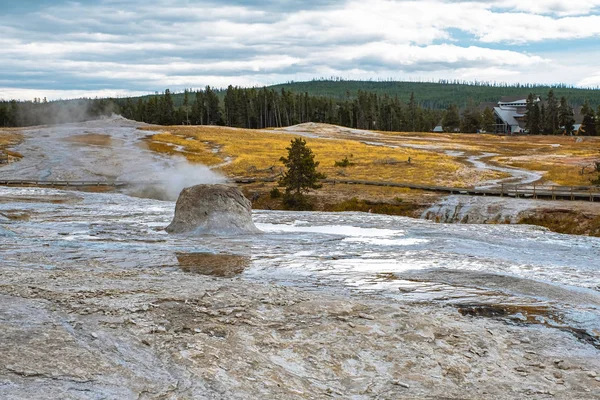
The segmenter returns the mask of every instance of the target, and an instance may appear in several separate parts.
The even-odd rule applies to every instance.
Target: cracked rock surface
[[[600,369],[598,352],[561,331],[508,325],[499,321],[461,316],[454,308],[425,305],[406,305],[374,298],[328,294],[244,281],[238,278],[219,278],[151,268],[128,271],[88,264],[77,269],[36,270],[0,268],[0,399],[87,399],[94,398],[145,399],[245,399],[268,398],[304,399],[315,398],[396,399],[400,398],[499,399],[592,399],[599,398],[600,384],[595,376]]]

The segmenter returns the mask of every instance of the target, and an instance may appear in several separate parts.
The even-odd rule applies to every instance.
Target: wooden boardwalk
[[[34,187],[54,187],[59,188],[70,187],[74,188],[91,187],[110,187],[114,188],[127,186],[131,185],[131,183],[120,181],[58,181],[36,180],[4,180],[0,179],[0,186]]]
[[[491,188],[461,187],[451,187],[392,182],[357,180],[337,180],[327,179],[322,182],[333,185],[340,184],[405,188],[444,193],[461,195],[506,197],[532,199],[563,200],[600,201],[600,186],[561,186],[506,184]],[[0,186],[20,186],[66,188],[84,188],[101,187],[120,188],[137,185],[144,185],[161,184],[158,182],[93,181],[57,181],[35,180],[0,180]],[[275,182],[277,177],[268,178],[241,178],[233,179],[229,182],[240,184],[246,184],[260,182]]]
[[[406,188],[452,194],[457,194],[477,196],[489,196],[540,199],[561,200],[571,200],[600,201],[600,186],[563,186],[508,184],[502,184],[496,187],[490,188],[464,187],[451,187],[389,182],[356,180],[325,180],[324,183],[337,184],[349,184],[391,187]]]

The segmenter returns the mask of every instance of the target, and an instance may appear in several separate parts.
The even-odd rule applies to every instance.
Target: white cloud
[[[600,70],[593,75],[585,78],[581,80],[577,83],[577,85],[583,87],[596,88],[600,88]]]
[[[22,94],[37,88],[51,92],[64,87],[66,93],[97,93],[114,88],[122,93],[155,91],[168,87],[176,90],[187,87],[266,84],[325,76],[376,78],[464,79],[578,83],[593,82],[600,56],[591,58],[585,65],[573,65],[572,58],[564,57],[557,51],[550,55],[535,52],[535,43],[600,37],[600,15],[595,14],[600,0],[496,1],[454,0],[376,0],[366,1],[350,0],[344,3],[318,2],[326,5],[283,11],[281,7],[240,6],[227,1],[222,5],[198,2],[153,0],[142,2],[105,0],[89,5],[71,3],[40,9],[19,19],[0,15],[0,46],[3,50],[3,61],[0,65],[0,86],[20,88]]]
[[[119,98],[117,97],[140,96],[154,93],[137,91],[121,90],[92,90],[88,91],[84,90],[49,90],[27,89],[4,87],[0,87],[0,100],[8,100],[13,99],[28,100],[32,101],[36,98],[52,100],[79,98],[93,98],[97,97],[101,98],[108,97]]]
[[[503,0],[501,1],[493,2],[495,6],[525,12],[532,14],[554,14],[560,16],[586,15],[593,11],[596,8],[600,6],[600,0],[531,0],[527,1],[521,0]]]

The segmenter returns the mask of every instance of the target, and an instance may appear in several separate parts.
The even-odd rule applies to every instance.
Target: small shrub
[[[335,167],[342,167],[342,168],[354,165],[354,163],[350,162],[347,156],[342,160],[340,161],[335,161],[334,164]]]
[[[280,198],[282,195],[281,191],[276,187],[270,191],[270,195],[271,199],[273,199]]]

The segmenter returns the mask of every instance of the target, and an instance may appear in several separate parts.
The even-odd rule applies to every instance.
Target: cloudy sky
[[[175,91],[206,86],[225,87],[229,85],[255,86],[325,77],[352,79],[434,80],[451,79],[506,82],[565,83],[580,86],[600,86],[600,0],[429,0],[269,1],[216,0],[211,1],[172,0],[0,0],[0,99],[46,97],[50,99],[86,96],[119,96],[150,93],[168,88]]]

